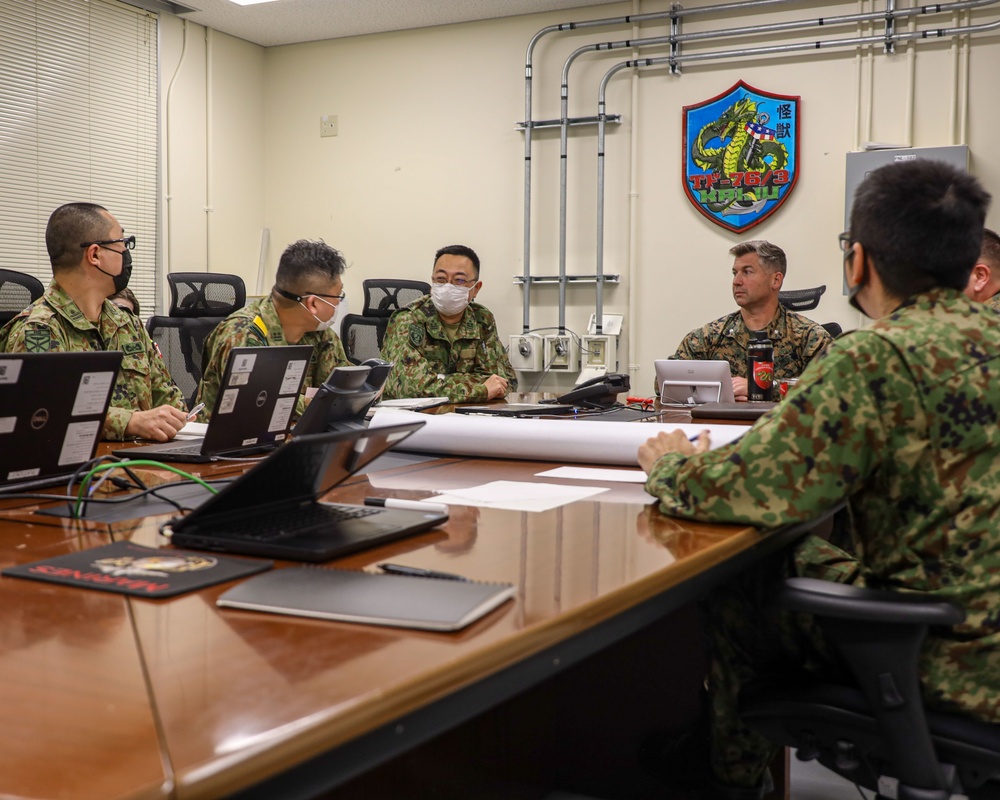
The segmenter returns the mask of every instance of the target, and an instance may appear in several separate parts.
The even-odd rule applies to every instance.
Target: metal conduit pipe
[[[580,47],[569,56],[564,64],[561,83],[560,132],[559,332],[565,333],[568,178],[568,77],[570,65],[583,53],[669,44],[673,54],[678,43],[692,41],[851,24],[885,20],[886,29],[882,37],[870,37],[871,43],[880,43],[890,53],[895,41],[907,38],[895,34],[894,19],[976,8],[995,4],[999,0],[959,0],[953,3],[897,9],[894,0],[888,0],[885,12],[866,12],[685,34],[673,33],[678,17],[756,6],[776,5],[790,0],[761,0],[757,2],[728,4],[689,10],[677,9],[670,11],[551,26],[537,33],[529,45],[526,66],[525,179],[524,304],[523,327],[526,333],[530,328],[530,281],[531,107],[531,57],[538,40],[547,33],[613,24],[672,18],[672,35],[596,43]],[[597,332],[601,333],[603,317],[603,153],[607,118],[605,109],[598,113],[599,137],[599,188],[600,201],[596,279],[597,311],[596,318]],[[755,54],[820,48],[826,46],[847,46],[857,41],[856,37],[827,43],[808,43],[800,45],[783,45],[734,51],[731,55]],[[728,56],[724,51],[699,56],[674,56],[656,63],[669,63],[673,69],[681,62]],[[911,32],[912,38],[928,37],[932,32]]]
[[[903,13],[897,12],[894,0],[887,0],[886,10],[882,12],[869,12],[726,29],[687,35],[672,35],[613,41],[600,42],[579,47],[568,56],[563,65],[560,89],[560,170],[558,271],[559,277],[559,333],[565,333],[568,220],[568,187],[569,69],[577,58],[585,53],[600,52],[628,48],[635,49],[650,46],[706,39],[710,37],[721,38],[771,32],[885,20],[886,28],[880,42],[891,52],[894,33],[893,21],[896,16],[907,17],[944,11],[940,6],[906,9]],[[603,199],[599,203],[596,270],[596,334],[602,333],[603,310]],[[607,116],[601,102],[598,113],[598,149],[599,153],[598,196],[603,198],[603,155]],[[957,5],[968,7],[994,4],[998,0],[961,0]],[[682,59],[673,59],[671,66]]]
[[[741,0],[743,1],[691,9],[674,8],[669,11],[627,15],[615,17],[564,23],[548,26],[536,32],[528,44],[525,62],[525,119],[524,123],[525,143],[524,233],[523,266],[523,333],[530,331],[530,296],[531,276],[530,272],[531,210],[531,160],[533,119],[532,106],[533,52],[539,41],[548,34],[625,24],[637,25],[643,22],[665,19],[675,20],[682,17],[787,4],[797,0]],[[565,304],[561,301],[560,308],[562,315]]]
[[[604,145],[606,121],[606,88],[613,76],[624,69],[668,65],[687,61],[691,62],[722,58],[737,57],[840,47],[883,44],[920,39],[968,36],[972,34],[1000,30],[1000,20],[989,23],[920,31],[894,32],[890,39],[884,34],[803,43],[747,48],[737,50],[677,56],[673,55],[659,58],[631,59],[614,65],[605,74],[600,83],[598,101],[598,169],[597,252],[596,256],[597,272],[597,319],[601,319],[603,308],[602,299],[604,203],[604,174],[605,164]]]

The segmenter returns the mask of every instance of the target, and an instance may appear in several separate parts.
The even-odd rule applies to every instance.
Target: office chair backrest
[[[822,285],[815,287],[806,289],[779,291],[779,301],[787,308],[794,311],[799,312],[815,309],[818,305],[821,297],[826,291],[826,285]]]
[[[349,314],[344,317],[341,328],[341,337],[347,357],[354,364],[360,364],[368,358],[380,358],[382,346],[389,321],[388,317],[376,317],[353,314]]]
[[[843,331],[841,325],[835,322],[830,322],[826,323],[823,323],[822,326],[830,335],[831,337],[835,338],[839,336]]]
[[[147,320],[146,327],[152,339],[158,346],[171,375],[191,408],[202,374],[202,353],[205,340],[222,319],[218,317],[178,317],[152,316]]]
[[[221,273],[176,272],[167,274],[167,279],[171,294],[169,317],[209,317],[224,318],[234,311],[244,306],[246,299],[245,285],[243,279],[237,275]]]
[[[364,299],[363,315],[368,316],[388,317],[396,310],[410,304],[422,296],[430,292],[430,284],[422,281],[395,279],[368,279],[363,281]]]
[[[44,294],[44,286],[36,277],[17,271],[5,269],[0,269],[0,326],[4,325],[25,308]]]

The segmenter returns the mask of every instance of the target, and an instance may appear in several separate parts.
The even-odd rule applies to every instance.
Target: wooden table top
[[[516,598],[459,633],[435,633],[322,621],[217,608],[214,601],[232,582],[158,602],[11,578],[1,578],[3,639],[0,649],[0,795],[19,798],[210,797],[240,789],[396,719],[623,612],[760,543],[761,535],[749,528],[684,522],[661,516],[639,484],[604,484],[612,489],[589,499],[541,513],[452,506],[450,520],[438,529],[336,561],[338,567],[369,570],[384,559],[456,573],[478,580],[511,582],[517,585]],[[23,563],[126,539],[148,546],[168,546],[156,530],[168,515],[106,524],[34,515],[38,502],[0,499],[0,566]],[[368,495],[418,498],[437,491],[499,480],[546,481],[533,476],[558,464],[448,458],[353,478],[328,499],[359,504]],[[209,465],[206,474],[225,471]]]

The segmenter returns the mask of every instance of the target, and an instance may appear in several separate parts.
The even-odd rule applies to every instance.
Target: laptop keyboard
[[[227,531],[227,534],[234,534],[241,538],[257,541],[265,541],[294,536],[326,528],[348,520],[384,513],[384,509],[361,506],[346,506],[307,504],[285,511],[273,517],[258,517],[240,522],[240,527],[234,531]]]

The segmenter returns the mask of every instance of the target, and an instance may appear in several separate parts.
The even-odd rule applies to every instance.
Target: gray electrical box
[[[893,163],[918,159],[926,159],[942,161],[968,171],[969,159],[969,149],[967,145],[955,145],[951,146],[911,148],[883,148],[847,153],[846,162],[845,201],[845,213],[844,230],[848,230],[855,190],[870,172],[880,167]],[[846,280],[842,292],[847,295]]]

